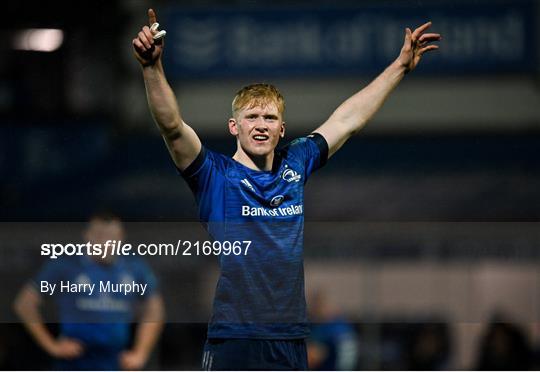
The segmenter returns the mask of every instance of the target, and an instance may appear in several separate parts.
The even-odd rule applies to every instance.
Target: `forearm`
[[[55,342],[55,339],[51,333],[47,328],[44,323],[40,322],[24,322],[25,327],[35,340],[38,345],[44,350],[49,353],[50,353],[52,349]]]
[[[354,134],[364,126],[375,114],[381,107],[389,95],[395,88],[403,78],[405,74],[405,67],[396,60],[385,69],[380,75],[364,88],[341,104],[331,116],[331,120],[344,126],[350,134]]]
[[[184,170],[196,157],[199,153],[202,145],[197,135],[193,129],[182,120],[175,95],[165,77],[165,74],[160,59],[150,65],[143,65],[142,69],[146,89],[148,104],[152,115],[165,141],[166,145],[173,160],[179,170]]]
[[[160,334],[163,327],[163,322],[154,320],[154,321],[143,322],[139,323],[136,331],[134,343],[133,347],[133,351],[140,353],[146,357],[147,359],[150,354],[158,339]]]
[[[25,303],[23,299],[18,299],[14,306],[14,310],[27,330],[35,340],[41,348],[48,352],[52,349],[55,341],[54,337],[45,325],[38,308],[38,305]]]
[[[133,346],[133,351],[144,354],[145,358],[147,358],[155,344],[163,328],[164,308],[162,297],[158,295],[147,300],[142,318],[137,327],[135,334],[135,338]]]
[[[160,60],[153,65],[143,67],[143,76],[145,84],[148,103],[151,113],[161,133],[167,135],[171,133],[182,129],[183,124],[175,95],[172,89],[166,79],[164,71]]]

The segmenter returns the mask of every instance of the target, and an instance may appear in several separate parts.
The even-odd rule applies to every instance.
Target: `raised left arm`
[[[374,115],[378,111],[389,95],[403,78],[405,74],[413,70],[418,64],[423,54],[428,51],[438,49],[438,46],[430,43],[442,39],[439,33],[424,33],[431,26],[431,22],[427,22],[413,31],[406,27],[404,44],[397,59],[392,63],[374,80],[364,88],[349,98],[338,107],[326,122],[314,131],[322,135],[328,143],[329,148],[328,157],[332,156],[349,138],[360,130]]]

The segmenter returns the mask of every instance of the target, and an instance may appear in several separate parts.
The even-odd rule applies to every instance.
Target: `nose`
[[[268,130],[268,127],[264,119],[262,118],[260,119],[258,119],[256,123],[255,130],[259,131],[260,132],[264,132]]]

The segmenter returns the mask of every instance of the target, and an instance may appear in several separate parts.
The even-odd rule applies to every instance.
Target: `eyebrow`
[[[278,118],[278,116],[273,114],[264,114],[266,115],[262,115],[264,118],[269,119],[273,119],[277,120]],[[245,116],[248,118],[255,118],[261,115],[257,114],[259,113],[252,113]]]

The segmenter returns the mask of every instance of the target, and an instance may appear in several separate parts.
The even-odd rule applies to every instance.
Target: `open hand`
[[[156,23],[157,18],[153,9],[148,9],[148,15],[149,25],[142,28],[137,37],[133,39],[132,43],[135,57],[143,67],[154,65],[161,57],[163,50],[163,39],[154,40],[153,36],[159,31],[153,30],[149,27]]]
[[[405,39],[398,60],[405,69],[406,72],[412,71],[418,64],[423,54],[426,52],[438,49],[438,45],[431,44],[432,42],[441,40],[441,35],[437,33],[423,33],[431,26],[432,22],[428,22],[413,30],[412,32],[410,28],[406,28],[405,33]]]

